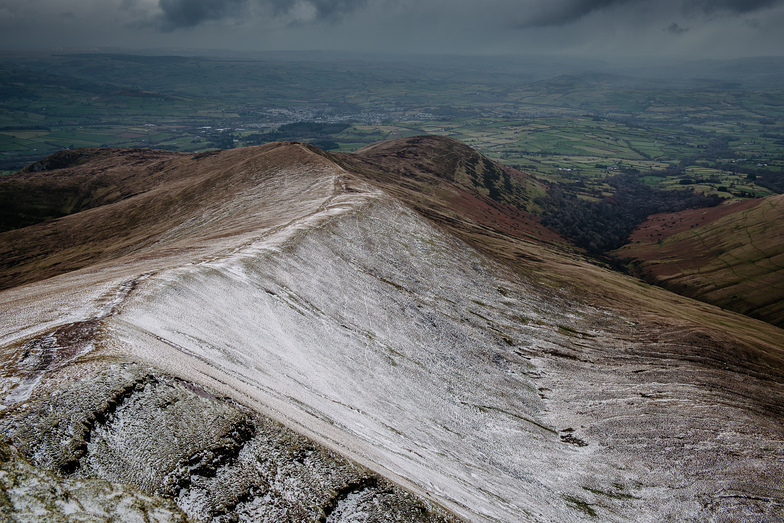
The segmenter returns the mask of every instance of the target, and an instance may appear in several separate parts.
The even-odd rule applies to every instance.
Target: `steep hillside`
[[[533,251],[525,252],[527,246],[553,244],[570,251],[567,241],[551,230],[541,225],[533,212],[537,208],[533,200],[546,190],[539,181],[524,173],[491,161],[464,144],[453,139],[436,136],[420,136],[380,142],[364,148],[353,154],[329,154],[341,165],[352,172],[356,172],[421,213],[480,249],[490,249],[511,261],[520,256],[534,256]]]
[[[122,200],[147,190],[166,179],[167,166],[185,155],[161,151],[136,149],[128,150],[93,149],[78,149],[61,151],[30,165],[16,174],[0,178],[0,200],[4,202],[0,213],[0,232],[27,226]]]
[[[309,180],[309,174],[327,161],[303,146],[286,146],[279,143],[260,147],[194,155],[137,150],[87,150],[83,153],[90,156],[81,165],[27,175],[23,173],[0,181],[0,187],[12,195],[8,201],[19,200],[11,188],[24,187],[24,192],[47,193],[47,202],[62,194],[73,194],[74,199],[85,201],[85,210],[53,220],[0,233],[0,289],[46,278],[105,261],[136,255],[151,258],[186,251],[205,254],[219,246],[224,237],[257,232],[258,228],[284,223],[307,206],[331,193],[334,181],[320,176]],[[103,195],[94,190],[96,186],[109,187]],[[296,173],[286,171],[284,166],[296,165]],[[289,178],[293,173],[301,183],[290,183]],[[18,207],[36,208],[20,200]]]
[[[197,157],[168,158],[161,179],[132,196],[0,235],[14,240],[16,262],[4,269],[9,288],[0,293],[0,425],[10,447],[2,455],[7,470],[27,460],[54,483],[100,479],[84,499],[113,495],[166,508],[173,502],[195,521],[662,521],[782,519],[784,509],[784,330],[689,299],[589,264],[548,246],[534,219],[523,228],[498,215],[524,217],[523,196],[534,190],[523,174],[509,172],[510,184],[520,184],[514,201],[497,201],[486,184],[505,180],[499,168],[452,140],[413,140],[375,145],[355,155],[331,155],[298,143],[282,143]],[[36,504],[14,492],[24,502],[2,509],[16,518],[32,517]]]
[[[717,208],[691,210],[678,213],[651,216],[631,237],[631,243],[616,251],[615,255],[627,262],[634,273],[651,282],[676,292],[784,327],[784,236],[781,227],[784,222],[784,196],[779,195],[763,199],[727,204]]]

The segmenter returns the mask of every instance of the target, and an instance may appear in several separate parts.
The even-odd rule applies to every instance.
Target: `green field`
[[[668,82],[603,73],[568,73],[554,65],[532,70],[515,63],[447,60],[443,62],[391,61],[379,62],[351,59],[240,59],[110,54],[5,54],[0,59],[0,172],[6,174],[57,150],[74,147],[154,147],[185,152],[257,144],[265,133],[294,122],[345,122],[349,127],[319,140],[334,150],[352,151],[379,140],[423,134],[439,134],[459,139],[494,159],[548,181],[574,184],[584,198],[598,198],[611,190],[604,180],[620,172],[638,172],[647,183],[663,188],[683,188],[735,197],[756,197],[778,192],[784,181],[784,90],[764,75],[749,80],[749,85],[680,77]],[[292,135],[285,138],[313,141],[313,137]]]

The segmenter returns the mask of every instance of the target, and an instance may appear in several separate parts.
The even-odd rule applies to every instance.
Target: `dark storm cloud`
[[[348,13],[366,4],[368,0],[308,0],[303,3],[311,5],[315,9],[316,19],[327,20],[335,20]],[[267,0],[273,7],[276,14],[288,14],[295,6],[296,2],[292,0]],[[264,4],[265,0],[258,0]]]
[[[661,54],[715,56],[767,55],[784,54],[784,0],[264,0],[0,0],[0,48],[48,47],[211,48],[246,50],[303,50],[318,49],[415,53],[513,54],[525,52],[593,54]]]
[[[672,34],[679,35],[689,31],[689,29],[688,28],[684,28],[680,26],[676,23],[674,21],[671,25],[664,29],[667,32]]]
[[[288,15],[297,8],[312,8],[316,20],[322,20],[333,21],[367,3],[367,0],[306,0],[298,2],[294,0],[159,0],[159,6],[162,12],[158,20],[158,27],[164,31],[192,28],[207,22],[237,17],[246,11],[251,4],[270,8],[273,16],[283,16]]]
[[[568,0],[557,2],[549,2],[543,6],[539,12],[533,15],[520,25],[527,27],[542,27],[563,25],[574,22],[595,11],[601,10],[615,5],[626,4],[636,0]]]
[[[207,21],[217,20],[238,14],[247,4],[247,0],[160,0],[159,5],[162,12],[160,23],[161,30],[170,31],[175,29],[195,27]]]
[[[722,12],[738,14],[744,14],[784,4],[784,0],[688,0],[685,8],[702,11],[706,14],[722,13]]]
[[[518,24],[522,27],[545,27],[566,25],[578,21],[592,13],[622,6],[629,6],[633,8],[652,8],[651,3],[647,0],[559,0],[559,1],[531,3],[535,11]],[[663,2],[659,7],[664,11],[680,3],[682,12],[693,14],[701,13],[705,15],[726,14],[740,15],[778,6],[784,4],[784,0],[685,0],[681,2]]]

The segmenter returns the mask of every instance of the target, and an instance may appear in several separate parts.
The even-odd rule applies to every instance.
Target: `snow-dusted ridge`
[[[477,460],[484,435],[477,429],[486,423],[499,423],[507,435],[486,442],[506,454],[515,437],[558,442],[554,429],[544,427],[536,418],[542,406],[524,358],[485,328],[496,321],[513,322],[514,304],[499,312],[478,304],[498,301],[501,281],[493,280],[482,265],[487,263],[464,246],[442,236],[408,210],[389,202],[376,203],[342,216],[317,229],[302,231],[296,241],[270,250],[258,243],[223,259],[155,276],[126,303],[121,317],[127,344],[132,344],[132,328],[138,328],[198,358],[288,406],[285,414],[307,428],[311,416],[340,430],[339,443],[348,450],[357,446],[352,440],[357,438],[374,462],[433,493],[448,492],[461,507],[486,507],[487,515],[505,519],[490,498],[478,491],[469,478],[480,474],[493,483],[496,471]],[[514,344],[525,344],[528,337],[522,329]],[[498,369],[490,361],[501,357],[506,368]],[[491,488],[495,493],[506,480]],[[446,455],[461,458],[458,464]]]
[[[85,273],[81,279],[68,275],[0,294],[0,303],[9,304],[3,316],[4,361],[14,361],[29,341],[76,319],[48,305],[62,296],[62,304],[79,303],[78,315],[98,321],[90,356],[65,367],[43,369],[28,398],[14,397],[13,385],[4,392],[9,409],[3,421],[16,444],[51,459],[31,420],[45,419],[48,391],[75,390],[98,369],[125,387],[91,423],[96,428],[70,467],[116,481],[134,482],[108,466],[102,452],[135,453],[122,442],[137,441],[140,415],[178,425],[170,405],[202,405],[217,427],[244,416],[245,408],[269,416],[463,518],[474,521],[691,520],[744,516],[777,517],[783,515],[784,433],[777,413],[767,417],[747,401],[751,394],[767,394],[774,408],[784,395],[784,386],[681,357],[685,354],[707,352],[719,341],[662,329],[656,340],[617,311],[595,308],[522,279],[445,233],[396,200],[318,156],[305,170],[289,164],[258,177],[261,188],[222,205],[213,205],[159,239],[154,248],[198,243],[194,253],[134,258]],[[323,506],[325,516],[357,521],[366,496],[362,480],[346,480],[353,487]],[[192,471],[189,487],[175,497],[190,516],[206,519],[207,480]],[[230,504],[242,520],[258,515],[264,496],[258,484]],[[259,466],[240,450],[216,464],[216,477],[252,483],[252,473],[229,474],[228,465]],[[141,458],[139,477],[157,477],[163,458]],[[129,361],[154,370],[106,371],[108,363]],[[172,376],[210,391],[195,399],[175,380]],[[230,440],[245,449],[264,447],[249,434]],[[156,415],[144,401],[154,401],[158,389],[168,395]],[[169,484],[157,479],[137,486],[155,490]],[[17,373],[8,366],[3,385]],[[239,407],[217,402],[225,396]]]

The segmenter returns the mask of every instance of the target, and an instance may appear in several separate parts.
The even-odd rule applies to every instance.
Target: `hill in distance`
[[[138,150],[87,150],[3,180],[3,191],[16,199],[27,225],[0,233],[3,265],[0,275],[0,390],[3,476],[42,486],[22,492],[4,479],[0,508],[9,519],[44,514],[53,519],[78,502],[82,513],[98,517],[142,511],[158,521],[357,521],[531,521],[779,519],[784,515],[784,332],[778,327],[665,291],[588,262],[530,214],[541,186],[523,173],[501,167],[454,140],[422,136],[377,144],[350,155],[328,154],[304,144],[290,142],[197,155]]]
[[[652,216],[630,236],[630,242],[614,254],[629,263],[634,273],[648,281],[685,295],[763,320],[780,327],[784,327],[784,237],[781,231],[781,225],[784,219],[784,196],[776,196],[728,204],[708,209],[696,209]]]

